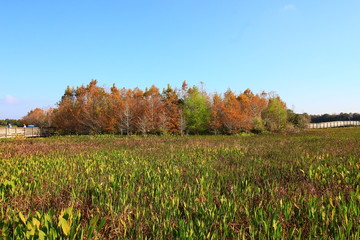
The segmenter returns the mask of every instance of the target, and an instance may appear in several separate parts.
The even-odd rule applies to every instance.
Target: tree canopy
[[[165,133],[178,134],[188,133],[193,134],[206,134],[210,133],[221,134],[231,134],[252,131],[258,132],[266,130],[271,131],[280,131],[286,129],[288,125],[300,126],[300,117],[287,109],[285,104],[278,95],[270,97],[264,92],[255,95],[249,88],[237,95],[230,88],[223,94],[209,94],[201,87],[195,86],[189,87],[185,80],[183,83],[181,89],[173,88],[169,85],[161,91],[154,85],[144,90],[137,88],[131,89],[117,88],[115,84],[108,90],[99,86],[97,80],[92,80],[89,84],[76,87],[67,87],[62,97],[54,109],[42,109],[36,108],[23,117],[22,121],[27,124],[34,124],[38,126],[57,128],[59,133],[70,134],[93,134],[106,133],[129,134],[161,134]]]

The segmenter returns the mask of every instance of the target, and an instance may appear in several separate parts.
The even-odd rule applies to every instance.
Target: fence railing
[[[41,129],[38,127],[29,127],[25,128],[21,127],[14,127],[10,128],[4,127],[0,127],[0,138],[5,138],[18,136],[31,137],[38,137],[42,135],[41,133],[42,133]]]
[[[311,123],[309,124],[309,128],[330,128],[343,127],[356,126],[360,126],[360,121],[335,121],[333,122],[327,122],[315,123]]]

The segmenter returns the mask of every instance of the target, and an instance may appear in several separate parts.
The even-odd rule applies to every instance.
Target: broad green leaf
[[[33,226],[34,224],[37,228],[38,230],[40,227],[40,221],[35,218],[32,219]]]
[[[39,235],[38,233],[39,239],[40,240],[44,240],[46,236],[46,234],[41,230],[39,230]]]
[[[35,234],[35,230],[36,230],[33,225],[29,222],[28,221],[27,225],[26,225],[28,230],[27,235],[33,236]]]
[[[19,216],[21,220],[24,224],[25,226],[26,224],[27,219],[25,218],[21,212],[19,212]]]
[[[60,218],[59,222],[59,226],[61,226],[61,228],[65,236],[67,236],[68,235],[70,231],[70,227],[68,223],[64,218]]]

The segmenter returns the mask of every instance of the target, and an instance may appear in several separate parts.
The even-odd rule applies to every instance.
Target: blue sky
[[[114,82],[119,87],[133,88],[138,87],[143,89],[153,84],[162,89],[169,83],[174,87],[180,87],[184,79],[192,86],[202,81],[207,91],[223,93],[229,88],[238,93],[248,88],[255,92],[266,91],[276,91],[289,107],[300,113],[307,112],[312,114],[350,112],[360,112],[360,7],[360,0],[341,1],[303,0],[295,1],[273,0],[254,1],[240,0],[235,1],[189,0],[150,0],[112,1],[76,0],[10,1],[0,0],[0,118],[19,118],[35,107],[52,107],[59,101],[66,87],[86,84],[92,79],[97,79],[100,85],[110,87]]]

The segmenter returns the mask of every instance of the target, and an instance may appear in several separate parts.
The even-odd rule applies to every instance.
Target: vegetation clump
[[[238,95],[229,89],[223,94],[209,94],[204,90],[196,86],[190,87],[184,82],[181,89],[173,89],[169,84],[161,93],[157,87],[152,86],[144,91],[138,88],[133,89],[117,88],[114,84],[108,92],[105,88],[97,86],[97,80],[93,80],[86,86],[74,87],[68,87],[55,109],[43,109],[37,108],[31,111],[21,120],[25,123],[43,127],[55,127],[59,133],[68,134],[120,134],[124,135],[135,134],[163,134],[167,133],[180,135],[187,134],[236,134],[240,132],[258,132],[268,131],[275,132],[286,131],[289,127],[303,130],[307,125],[309,117],[305,114],[297,114],[287,109],[286,105],[277,94],[268,94],[264,92],[260,94],[255,94],[248,89]]]

